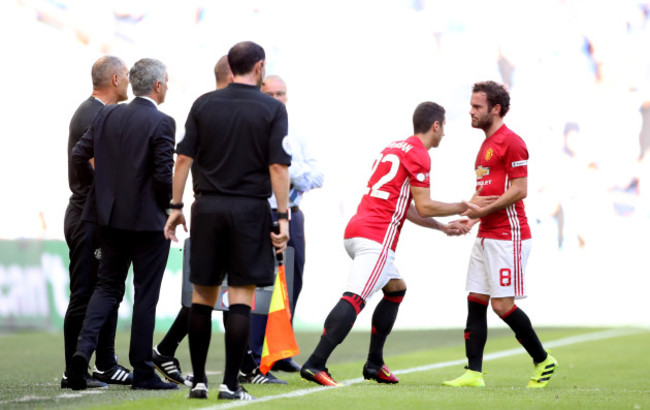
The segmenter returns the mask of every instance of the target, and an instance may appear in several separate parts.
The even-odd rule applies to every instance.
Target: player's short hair
[[[428,131],[437,120],[441,124],[443,124],[445,120],[445,108],[434,102],[427,101],[421,103],[417,106],[413,115],[413,120],[414,132],[415,134],[428,132]]]
[[[251,72],[257,62],[265,60],[265,50],[259,45],[250,41],[245,41],[236,44],[228,51],[228,62],[231,70],[234,75],[244,75]]]
[[[93,88],[98,89],[106,87],[110,85],[112,75],[116,73],[125,67],[123,61],[117,57],[113,56],[104,56],[97,60],[93,65],[91,69],[91,75],[93,86]]]
[[[217,84],[226,83],[229,81],[229,77],[233,74],[228,63],[228,56],[224,54],[217,62],[214,68],[215,77]]]
[[[488,109],[490,109],[496,105],[500,105],[500,117],[503,118],[509,110],[510,106],[510,97],[508,91],[504,85],[492,81],[476,82],[472,88],[472,93],[483,92],[486,94],[488,105]]]
[[[130,70],[129,75],[132,91],[135,96],[145,96],[152,93],[155,83],[159,81],[164,84],[167,71],[166,67],[163,63],[155,59],[145,58],[136,62]]]

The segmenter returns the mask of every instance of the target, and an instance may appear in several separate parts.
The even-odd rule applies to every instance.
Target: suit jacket
[[[162,231],[167,218],[165,211],[171,199],[172,175],[175,127],[175,122],[171,117],[159,111],[152,102],[143,98],[137,97],[128,104],[106,106],[98,113],[92,125],[72,151],[72,161],[81,180],[92,184],[83,215],[84,220],[95,221],[98,225],[119,229],[138,231]],[[95,157],[94,179],[92,167],[88,165],[88,159]]]

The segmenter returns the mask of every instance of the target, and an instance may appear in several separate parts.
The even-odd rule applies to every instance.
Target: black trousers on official
[[[165,239],[162,231],[148,232],[127,231],[105,227],[98,227],[102,253],[98,274],[98,282],[89,304],[75,355],[80,355],[88,361],[96,347],[100,330],[113,310],[122,301],[125,290],[125,283],[130,265],[133,264],[133,282],[135,290],[132,319],[129,358],[133,368],[134,384],[145,382],[155,376],[152,360],[153,333],[155,326],[155,316],[161,284],[169,253],[170,241]]]
[[[76,350],[77,341],[82,327],[88,304],[96,284],[99,261],[99,254],[95,251],[100,248],[99,241],[95,234],[94,224],[81,221],[82,207],[69,204],[66,210],[64,222],[64,234],[69,250],[69,257],[70,293],[68,306],[64,318],[64,343],[66,370],[67,373],[72,356]],[[114,341],[119,309],[115,308],[109,315],[99,334],[96,351],[95,364],[101,370],[109,370],[115,363],[115,356]]]
[[[289,233],[290,237],[288,245],[294,248],[294,257],[293,294],[292,307],[291,305],[292,318],[295,311],[295,307],[302,288],[303,280],[303,273],[305,261],[305,244],[304,221],[304,213],[299,209],[291,213],[291,220],[289,224]],[[253,355],[257,362],[260,363],[267,321],[267,315],[251,314],[251,323],[250,346]]]

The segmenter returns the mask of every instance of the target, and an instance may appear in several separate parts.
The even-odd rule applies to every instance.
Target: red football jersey
[[[491,136],[485,139],[479,151],[475,164],[477,183],[476,188],[483,187],[481,196],[501,195],[509,188],[511,179],[527,177],[527,167],[529,155],[525,143],[519,136],[503,125]],[[523,199],[510,206],[483,217],[479,226],[478,237],[508,240],[522,240],[531,238],[530,228],[527,223]]]
[[[427,150],[419,138],[414,135],[405,140],[393,142],[383,150],[373,164],[372,174],[367,185],[367,191],[362,198],[356,213],[349,222],[345,231],[344,238],[363,237],[377,242],[390,249],[395,250],[408,208],[412,199],[411,186],[428,188],[430,184],[429,177],[431,161]]]

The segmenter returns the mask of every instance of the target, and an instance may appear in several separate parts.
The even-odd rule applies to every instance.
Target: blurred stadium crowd
[[[197,96],[215,87],[211,69],[231,44],[243,40],[257,41],[267,49],[268,74],[281,74],[293,90],[289,109],[290,122],[313,141],[328,182],[302,204],[313,218],[307,227],[309,261],[330,259],[344,271],[348,263],[340,244],[343,229],[353,212],[369,171],[356,165],[370,164],[377,150],[387,142],[410,133],[410,110],[423,100],[435,100],[447,108],[447,134],[440,148],[432,151],[432,194],[446,200],[464,198],[473,185],[473,158],[482,138],[469,124],[469,96],[473,82],[490,79],[505,83],[511,91],[512,109],[505,121],[524,138],[531,153],[528,210],[531,226],[544,256],[592,248],[594,253],[611,252],[613,236],[622,250],[627,242],[638,244],[650,224],[650,52],[650,2],[635,0],[607,1],[565,0],[516,1],[394,0],[387,1],[337,0],[325,1],[271,0],[161,2],[153,0],[84,1],[80,0],[10,0],[0,3],[1,53],[8,57],[0,67],[0,75],[7,80],[0,106],[3,113],[3,146],[9,154],[0,164],[2,187],[12,200],[4,200],[0,239],[36,238],[63,239],[63,217],[67,199],[65,144],[69,119],[77,104],[88,94],[89,66],[101,54],[115,54],[130,64],[143,57],[158,58],[168,64],[171,85],[164,111],[177,119],[179,141],[187,112]],[[642,256],[637,251],[627,260],[634,267]],[[465,267],[454,266],[461,278]],[[450,253],[468,252],[468,246]]]

